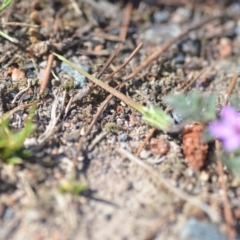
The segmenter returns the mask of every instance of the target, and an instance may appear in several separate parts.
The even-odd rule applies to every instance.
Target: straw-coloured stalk
[[[142,106],[141,104],[134,101],[130,98],[127,97],[123,94],[98,79],[86,72],[82,69],[78,67],[74,64],[59,54],[53,53],[54,55],[64,62],[68,64],[77,71],[96,84],[107,91],[127,104],[138,111],[142,114],[144,119],[148,124],[164,131],[170,131],[173,125],[173,122],[170,116],[168,115],[162,110],[158,108],[153,106],[149,107]]]

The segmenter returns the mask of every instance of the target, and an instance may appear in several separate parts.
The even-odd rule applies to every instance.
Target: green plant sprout
[[[87,184],[85,181],[81,180],[81,181],[76,180],[74,177],[67,181],[63,181],[60,186],[59,189],[60,192],[63,193],[70,193],[76,195],[82,194],[82,193],[88,189]]]
[[[57,53],[53,53],[54,55],[64,62],[68,64],[77,71],[93,82],[97,85],[104,89],[114,96],[118,98],[139,112],[143,115],[143,119],[150,125],[166,132],[171,130],[173,126],[173,121],[171,117],[162,110],[161,109],[154,106],[148,107],[146,107],[134,101],[130,98],[127,97],[123,94],[91,75],[82,69],[76,66],[76,65]]]
[[[23,129],[18,132],[12,132],[9,128],[9,117],[5,116],[1,119],[0,130],[0,159],[5,162],[7,163],[16,164],[21,162],[21,157],[22,157],[26,156],[27,152],[27,151],[22,148],[24,142],[28,135],[35,129],[35,125],[32,123],[32,119],[34,115],[34,109],[36,108],[31,108],[30,111],[28,118]]]
[[[6,39],[11,42],[16,43],[17,43],[16,39],[15,39],[11,37],[5,33],[1,31],[0,32],[0,36]]]

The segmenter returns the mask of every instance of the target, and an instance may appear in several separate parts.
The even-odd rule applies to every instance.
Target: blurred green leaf
[[[175,94],[170,94],[165,98],[165,102],[171,106],[174,112],[180,115],[182,121],[191,121],[208,122],[215,119],[216,117],[216,113],[217,95],[216,93],[212,93],[204,96],[196,91],[192,90],[194,91],[191,92],[187,95],[183,93]]]
[[[76,195],[78,195],[82,193],[87,190],[87,185],[85,181],[78,181],[75,179],[71,179],[71,180],[63,182],[60,187],[60,189],[59,187],[60,192],[65,193],[70,193]]]
[[[4,0],[0,7],[0,12],[4,10],[6,8],[11,4],[12,0]]]
[[[3,117],[0,121],[1,121],[0,128],[0,159],[7,163],[15,164],[20,162],[21,156],[25,156],[29,153],[22,148],[25,140],[27,137],[35,128],[34,124],[32,122],[32,118],[34,114],[34,109],[36,108],[31,108],[29,114],[29,115],[24,128],[17,132],[14,132],[9,129],[9,118],[7,117]]]
[[[162,110],[159,108],[154,106],[146,107],[142,106],[143,110],[139,111],[142,113],[144,121],[145,121],[150,125],[154,127],[162,130],[167,132],[171,130],[174,124],[172,118]]]
[[[20,164],[22,162],[21,158],[16,157],[12,157],[8,159],[7,158],[6,163],[11,164]]]
[[[227,166],[230,171],[232,171],[237,178],[240,179],[240,157],[239,155],[237,156],[232,158],[230,157],[223,157],[223,163]]]

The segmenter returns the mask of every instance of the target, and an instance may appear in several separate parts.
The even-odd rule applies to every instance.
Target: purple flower
[[[221,115],[221,119],[218,121],[214,122],[209,125],[209,130],[211,134],[215,137],[220,139],[221,140],[226,151],[233,151],[240,147],[240,114],[233,108],[229,106],[227,106],[222,108],[220,115]]]

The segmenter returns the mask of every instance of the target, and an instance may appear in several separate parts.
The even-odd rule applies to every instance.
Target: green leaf
[[[4,0],[0,7],[0,12],[4,10],[6,8],[12,3],[12,0]]]
[[[173,110],[173,112],[180,115],[182,119],[182,121],[191,121],[208,122],[215,119],[216,117],[216,113],[217,95],[216,93],[212,93],[208,95],[204,95],[195,91],[193,91],[187,95],[183,93],[175,94],[170,94],[165,98],[165,102],[171,106]]]
[[[16,164],[20,164],[22,162],[21,158],[15,157],[10,157],[12,158],[8,158],[6,162],[6,163],[10,164],[14,164],[12,165]]]
[[[11,42],[15,42],[14,39],[5,33],[1,31],[0,32],[0,36],[6,39]]]
[[[152,107],[143,107],[143,109],[141,112],[143,116],[143,119],[150,125],[159,129],[167,132],[171,130],[173,126],[173,121],[171,117],[162,110],[161,109],[154,106],[150,106]]]
[[[9,128],[9,119],[6,117],[2,117],[4,118],[0,119],[1,123],[0,128],[0,153],[1,159],[6,162],[13,163],[19,163],[19,156],[24,156],[27,152],[22,149],[24,141],[27,137],[35,128],[34,124],[32,122],[32,116],[33,118],[35,108],[33,107],[32,107],[29,112],[29,116],[26,122],[25,127],[18,132],[12,132]]]

